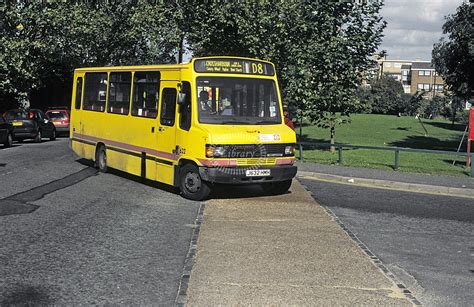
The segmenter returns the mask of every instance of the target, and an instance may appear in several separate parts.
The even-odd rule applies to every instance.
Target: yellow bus
[[[258,183],[270,194],[286,193],[296,172],[294,151],[296,139],[295,132],[284,124],[281,100],[274,65],[266,61],[235,57],[206,57],[196,58],[185,64],[81,68],[75,70],[72,96],[70,140],[73,151],[82,158],[93,160],[100,171],[106,172],[108,167],[177,187],[185,198],[199,200],[207,198],[214,184],[243,184]]]

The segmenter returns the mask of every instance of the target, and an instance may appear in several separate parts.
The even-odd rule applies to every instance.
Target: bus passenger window
[[[185,100],[184,104],[181,105],[179,109],[180,116],[180,120],[179,124],[181,129],[185,130],[189,130],[191,126],[191,87],[189,82],[183,81],[182,84],[181,90],[185,95]]]
[[[161,112],[160,115],[160,123],[163,125],[170,126],[174,126],[175,119],[176,101],[177,94],[176,89],[172,88],[165,88],[162,92]]]
[[[131,79],[132,77],[131,72],[111,72],[110,75],[110,82],[108,98],[108,112],[111,113],[128,115],[129,111],[130,98],[131,86]]]
[[[132,107],[132,115],[136,116],[152,118],[157,118],[158,108],[159,93],[160,83],[160,72],[156,71],[154,72],[136,72],[134,75],[133,96]]]
[[[107,85],[107,73],[103,72],[99,73],[93,72],[95,73],[86,73],[85,76],[84,87],[83,110],[89,110],[103,112],[105,108],[106,97]]]
[[[81,108],[82,96],[82,85],[83,81],[82,77],[78,77],[76,83],[76,92],[75,105],[75,109],[79,109]]]

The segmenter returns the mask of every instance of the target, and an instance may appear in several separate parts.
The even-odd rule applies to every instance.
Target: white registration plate
[[[269,176],[270,176],[270,169],[261,169],[259,170],[246,170],[246,176],[249,177]]]

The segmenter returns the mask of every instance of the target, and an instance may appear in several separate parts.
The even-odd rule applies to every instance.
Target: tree
[[[378,114],[390,114],[395,115],[399,113],[399,112],[403,112],[401,99],[404,92],[401,83],[395,80],[394,78],[386,76],[382,76],[381,78],[374,81],[371,84],[369,92],[366,98],[371,106],[372,112]]]
[[[179,38],[176,31],[169,31],[175,28],[173,8],[160,2],[151,5],[146,1],[77,1],[73,4],[65,2],[33,2],[25,1],[3,6],[0,15],[1,30],[0,45],[0,97],[5,100],[1,102],[0,109],[5,109],[28,99],[35,90],[56,83],[60,88],[67,87],[72,83],[72,73],[75,68],[89,66],[144,64],[173,62]]]
[[[186,36],[195,55],[239,55],[256,57],[269,60],[275,63],[280,80],[284,102],[303,110],[307,117],[320,126],[330,128],[331,142],[335,143],[335,130],[337,125],[348,121],[349,115],[359,110],[359,104],[355,94],[363,78],[363,73],[375,63],[370,59],[380,43],[384,26],[379,13],[383,2],[377,1],[299,1],[269,2],[265,1],[249,2],[214,2],[185,6],[184,16],[192,23]]]
[[[474,96],[474,4],[465,2],[457,8],[456,13],[447,17],[443,29],[443,34],[447,36],[440,39],[439,43],[434,45],[432,56],[437,71],[441,74],[447,85],[449,90],[453,92],[456,96],[466,100]]]
[[[426,107],[424,111],[425,116],[431,118],[435,118],[442,114],[443,110],[446,108],[447,104],[447,100],[445,96],[434,96],[428,101],[428,105]]]

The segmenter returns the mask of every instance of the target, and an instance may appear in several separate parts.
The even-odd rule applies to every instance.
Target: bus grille
[[[285,152],[285,147],[291,144],[250,144],[248,145],[223,145],[226,149],[224,158],[241,159],[247,159],[267,157],[283,157]]]
[[[237,159],[237,166],[241,166],[260,165],[275,165],[276,159],[274,158],[250,158],[246,159]]]

